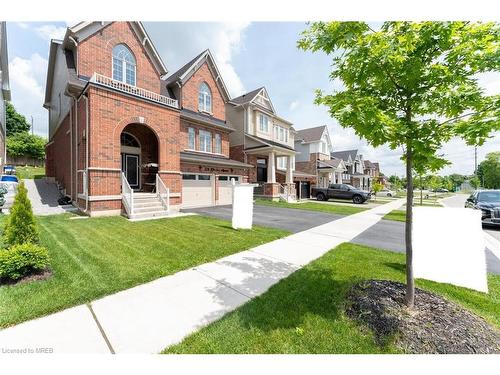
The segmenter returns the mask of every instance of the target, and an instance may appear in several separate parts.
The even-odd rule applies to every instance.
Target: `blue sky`
[[[305,52],[297,49],[296,44],[301,32],[307,27],[305,23],[297,22],[259,23],[224,23],[144,22],[145,26],[170,72],[174,71],[206,48],[210,48],[216,60],[222,75],[232,95],[236,96],[261,86],[266,86],[278,114],[294,123],[296,129],[328,124],[335,150],[359,148],[366,159],[380,162],[382,171],[387,174],[404,174],[404,167],[399,159],[400,151],[382,147],[374,149],[354,135],[350,129],[342,129],[335,120],[329,117],[325,108],[313,104],[315,89],[330,90],[334,86],[328,79],[331,60],[326,54]],[[19,23],[9,22],[7,26],[12,100],[17,109],[30,120],[33,115],[36,133],[47,136],[47,112],[42,106],[45,87],[49,42],[51,38],[62,38],[67,24],[62,22]],[[441,174],[456,173],[473,173],[473,149],[459,140],[453,140],[442,149],[453,161],[453,165],[442,170]],[[479,161],[488,152],[500,150],[500,136],[498,135],[478,150]],[[500,75],[490,75],[481,79],[489,92],[500,92]]]

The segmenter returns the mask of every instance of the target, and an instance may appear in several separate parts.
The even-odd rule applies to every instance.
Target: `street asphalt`
[[[282,229],[295,233],[306,230],[319,225],[344,217],[345,216],[306,210],[254,205],[254,224]],[[404,233],[404,223],[395,221],[385,220],[380,221],[357,236],[351,242],[396,252],[405,252]],[[190,209],[182,210],[185,212],[190,212],[226,220],[231,220],[232,214],[232,206],[220,206]],[[490,251],[486,248],[486,255],[488,272],[496,274],[500,274],[500,260]],[[456,205],[460,204],[460,199],[453,199]],[[463,207],[463,200],[462,203],[459,207]]]

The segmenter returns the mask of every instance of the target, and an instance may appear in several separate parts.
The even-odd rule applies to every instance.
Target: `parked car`
[[[392,197],[396,195],[397,194],[393,191],[385,188],[381,190],[376,194],[381,196]]]
[[[440,188],[438,189],[433,190],[433,192],[444,193],[448,193],[449,191],[448,189]]]
[[[9,165],[5,165],[3,169],[3,173],[7,175],[15,175],[16,173],[16,171],[15,166]]]
[[[17,192],[17,190],[19,182],[17,177],[13,175],[1,175],[0,180],[0,185],[2,185],[7,191],[4,196],[5,197],[5,201],[3,207],[4,208],[9,208],[12,203]]]
[[[488,225],[496,225],[500,226],[500,190],[480,190],[475,192],[465,201],[465,207],[476,209],[480,209],[482,213],[481,218],[483,224]]]
[[[332,184],[327,188],[312,187],[311,195],[315,198],[320,201],[325,201],[329,199],[341,199],[352,200],[353,203],[360,204],[370,199],[371,195],[369,192],[358,189],[350,185],[346,184]]]

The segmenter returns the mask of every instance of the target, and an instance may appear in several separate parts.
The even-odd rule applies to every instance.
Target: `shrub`
[[[15,280],[34,272],[40,271],[46,268],[49,263],[49,257],[47,249],[41,246],[31,243],[21,244],[15,245],[8,249],[0,249],[0,278]]]
[[[27,190],[22,181],[18,187],[18,191],[15,197],[4,232],[4,242],[7,247],[18,244],[31,243],[39,243],[39,236],[38,231],[30,202],[27,195]]]

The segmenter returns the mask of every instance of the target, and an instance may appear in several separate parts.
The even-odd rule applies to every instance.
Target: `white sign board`
[[[251,229],[253,220],[253,190],[256,184],[235,184],[233,179],[232,190],[233,188],[232,197],[232,227],[235,229]]]
[[[484,235],[481,224],[481,211],[463,208],[449,208],[415,207],[413,219],[413,255],[414,277],[452,284],[488,293]]]

